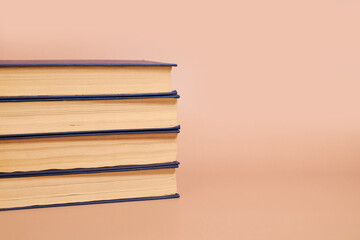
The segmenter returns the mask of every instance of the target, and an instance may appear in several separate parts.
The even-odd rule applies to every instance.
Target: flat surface
[[[70,60],[0,60],[0,67],[10,67],[15,66],[13,67],[26,66],[177,66],[176,64],[151,61],[143,60],[93,60],[74,59]]]
[[[360,35],[358,30],[360,19],[360,2],[353,0],[314,0],[292,1],[285,0],[231,1],[162,1],[93,1],[77,0],[47,1],[43,0],[23,1],[20,8],[17,1],[3,0],[0,12],[0,58],[5,59],[61,59],[68,58],[155,59],[166,62],[176,62],[181,66],[172,70],[172,87],[182,95],[179,101],[179,122],[182,128],[179,135],[178,180],[180,199],[91,206],[71,207],[0,213],[1,238],[9,240],[37,239],[137,239],[264,240],[360,240],[360,234],[360,160],[360,93]]]

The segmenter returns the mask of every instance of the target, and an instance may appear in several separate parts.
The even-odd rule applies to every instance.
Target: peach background
[[[173,70],[173,86],[181,95],[178,115],[183,129],[179,139],[179,160],[182,164],[178,172],[178,185],[181,198],[173,200],[0,212],[1,239],[250,239],[360,239],[360,146],[360,83],[360,44],[359,23],[360,2],[353,0],[313,0],[291,1],[287,0],[221,1],[117,1],[113,0],[93,1],[76,0],[50,1],[16,1],[2,0],[0,11],[0,59],[144,59],[178,63],[179,67]]]

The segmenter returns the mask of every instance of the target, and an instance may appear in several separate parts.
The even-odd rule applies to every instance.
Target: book
[[[167,163],[176,161],[177,147],[177,135],[179,131],[179,126],[170,128],[130,131],[110,131],[65,133],[56,135],[52,134],[24,135],[0,136],[0,177],[6,175],[14,175],[19,176],[32,174],[35,172],[51,170],[61,174],[60,170],[77,169],[77,171],[88,171],[92,168],[100,168],[116,166],[131,167],[143,165]]]
[[[178,66],[176,64],[155,62],[142,60],[0,60],[0,96],[29,96],[84,95],[100,95],[123,94],[157,93],[168,92],[172,91],[170,79],[172,67]]]
[[[78,98],[57,96],[37,97],[0,97],[0,135],[10,135],[65,132],[117,130],[124,129],[140,129],[163,128],[173,127],[178,125],[177,118],[177,93],[174,91],[167,94],[159,95],[145,95],[107,96],[83,96]]]
[[[43,175],[21,176],[0,176],[0,210],[9,210],[33,208],[89,204],[113,202],[146,200],[170,198],[180,197],[177,193],[175,169],[179,164],[176,162],[164,168],[149,167],[147,170],[123,170],[119,169],[107,170],[102,170],[98,172],[83,173],[73,172],[64,172],[59,175],[52,173]]]

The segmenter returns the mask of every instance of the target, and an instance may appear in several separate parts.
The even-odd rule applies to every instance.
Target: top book
[[[143,94],[146,93],[163,93],[172,91],[170,76],[172,67],[178,66],[175,64],[141,60],[0,60],[0,97],[25,96],[58,96],[81,95]]]

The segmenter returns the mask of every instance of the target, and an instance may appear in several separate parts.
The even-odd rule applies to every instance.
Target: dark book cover
[[[65,203],[57,204],[37,205],[27,206],[23,207],[7,208],[0,208],[0,211],[19,210],[27,209],[42,208],[55,207],[74,206],[81,205],[98,204],[109,203],[126,202],[139,201],[156,200],[167,199],[178,198],[181,196],[177,193],[175,194],[168,195],[162,196],[142,197],[136,198],[114,199],[110,200],[103,200],[93,201],[79,202]]]
[[[17,134],[12,134],[0,135],[0,140],[15,139],[23,139],[36,138],[59,137],[82,136],[106,135],[131,134],[162,133],[179,133],[180,125],[176,126],[167,128],[158,128],[136,129],[118,129],[110,130],[88,131],[82,131],[62,132],[40,133]]]
[[[46,67],[47,66],[169,66],[176,67],[177,64],[143,60],[89,60],[75,59],[73,60],[0,60],[0,67],[25,67],[38,66],[42,66]]]
[[[162,163],[151,164],[135,165],[131,165],[113,166],[109,167],[87,168],[65,169],[52,169],[37,171],[31,171],[5,172],[0,172],[0,178],[8,178],[29,177],[42,176],[61,175],[84,174],[94,173],[113,172],[135,171],[144,170],[158,169],[173,168],[178,168],[180,162],[174,161],[176,162]]]
[[[58,95],[54,96],[50,95],[46,96],[18,96],[4,97],[0,97],[0,102],[24,102],[47,101],[69,101],[92,100],[104,100],[127,99],[135,99],[158,98],[179,98],[180,96],[178,95],[176,90],[171,92],[159,93],[152,93],[130,94],[116,94],[94,95]]]

